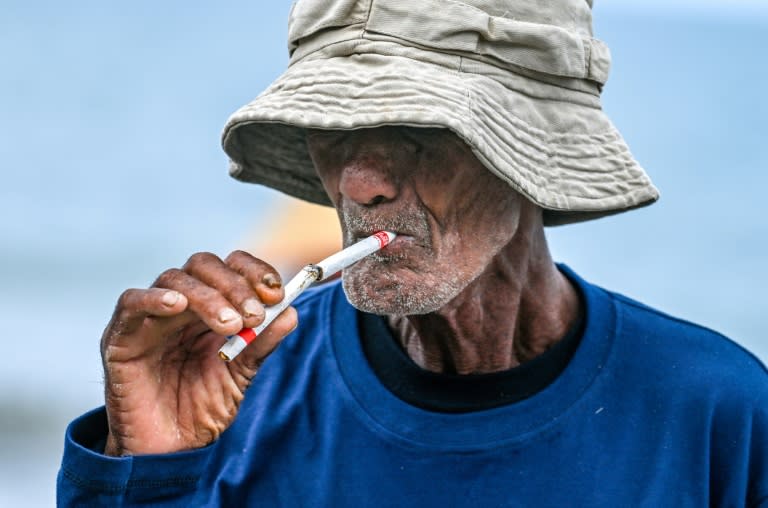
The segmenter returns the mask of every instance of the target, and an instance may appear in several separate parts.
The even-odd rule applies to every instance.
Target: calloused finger
[[[236,250],[229,254],[225,260],[226,264],[246,279],[254,289],[263,303],[268,306],[277,304],[284,298],[284,291],[281,278],[277,270],[270,264],[242,250]]]
[[[184,295],[188,301],[188,309],[195,313],[211,330],[220,335],[231,335],[243,328],[243,319],[241,315],[222,293],[182,270],[172,269],[163,273],[156,281],[154,286],[174,290]]]
[[[145,318],[152,316],[164,317],[177,315],[183,312],[188,304],[187,298],[179,292],[171,289],[150,288],[148,289],[129,289],[123,292],[119,299],[111,322],[108,328],[108,332],[123,335],[132,334],[141,327]]]
[[[244,327],[255,327],[262,323],[265,316],[264,305],[254,289],[246,278],[226,264],[219,258],[213,254],[203,252],[192,255],[182,269],[192,276],[219,291],[240,313],[244,320]]]

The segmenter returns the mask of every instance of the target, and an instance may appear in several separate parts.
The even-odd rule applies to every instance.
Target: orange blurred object
[[[285,280],[291,277],[305,265],[319,261],[342,249],[342,236],[336,212],[334,208],[309,203],[286,196],[281,196],[278,202],[271,207],[270,220],[271,225],[267,228],[257,225],[254,232],[246,240],[245,250],[273,265]]]

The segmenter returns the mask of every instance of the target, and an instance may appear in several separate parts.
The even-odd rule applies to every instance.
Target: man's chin
[[[343,274],[342,279],[344,291],[350,303],[356,308],[361,311],[379,315],[401,316],[427,314],[438,310],[455,296],[455,292],[450,288],[444,287],[436,288],[422,280],[417,284],[409,284],[381,273],[368,275],[354,270]]]

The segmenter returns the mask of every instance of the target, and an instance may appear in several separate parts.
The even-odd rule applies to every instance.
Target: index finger
[[[151,288],[147,289],[129,289],[123,292],[119,299],[111,322],[107,329],[116,334],[129,334],[134,332],[142,326],[145,318],[150,316],[165,317],[179,314],[187,308],[188,302],[186,297],[178,291],[161,288]]]

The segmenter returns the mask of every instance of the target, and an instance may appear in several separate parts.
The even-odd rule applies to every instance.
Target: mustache
[[[376,211],[354,210],[344,208],[339,211],[340,219],[345,245],[353,243],[378,231],[384,230],[403,235],[411,236],[418,244],[427,242],[431,235],[431,227],[426,211],[419,209],[400,211],[395,215],[381,213]]]

